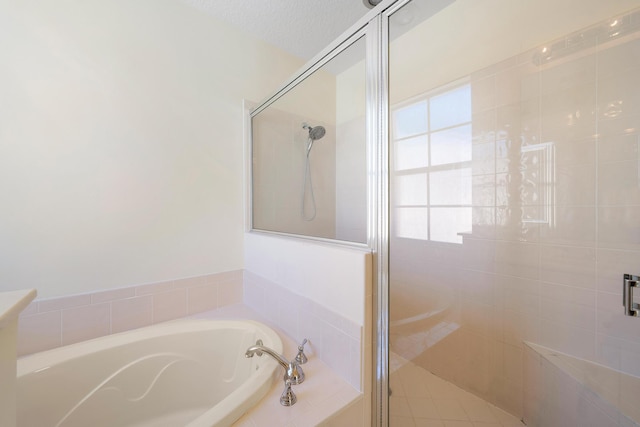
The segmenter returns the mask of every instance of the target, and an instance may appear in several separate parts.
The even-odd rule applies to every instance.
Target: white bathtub
[[[245,350],[259,339],[278,353],[282,353],[282,341],[274,331],[262,324],[251,321],[202,320],[180,320],[96,339],[24,357],[18,361],[17,409],[18,427],[198,427],[229,426],[264,396],[271,386],[275,371],[281,368],[272,358],[262,357],[244,358]]]

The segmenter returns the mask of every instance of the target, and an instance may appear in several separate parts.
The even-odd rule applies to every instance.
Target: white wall
[[[36,287],[41,298],[239,269],[243,265],[242,150],[242,98],[260,100],[294,72],[303,62],[174,0],[111,1],[58,1],[0,2],[0,193],[3,197],[0,224],[0,290]]]
[[[305,297],[354,322],[358,325],[364,326],[365,314],[365,298],[370,291],[367,286],[371,281],[371,262],[368,249],[360,249],[292,238],[263,235],[256,233],[245,233],[245,269],[294,293]]]

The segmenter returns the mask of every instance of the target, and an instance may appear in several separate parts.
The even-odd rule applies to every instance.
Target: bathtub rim
[[[274,338],[274,351],[282,352],[282,341],[277,333],[270,327],[260,322],[252,320],[183,318],[102,336],[31,354],[20,356],[17,361],[18,367],[17,377],[36,370],[31,367],[45,358],[59,362],[63,360],[70,360],[80,356],[111,348],[115,346],[136,342],[135,336],[142,335],[146,338],[152,338],[179,332],[188,327],[188,331],[203,331],[211,329],[212,324],[221,325],[229,325],[250,324],[255,326]],[[48,365],[56,364],[52,362]]]

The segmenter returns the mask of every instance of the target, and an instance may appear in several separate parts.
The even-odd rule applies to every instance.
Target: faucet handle
[[[307,363],[308,359],[306,355],[304,353],[304,345],[309,341],[305,338],[302,343],[298,346],[298,352],[296,356],[295,357],[295,361],[299,364],[303,364]]]
[[[255,344],[257,346],[263,346],[263,341],[260,339],[258,339]],[[262,356],[263,352],[259,350],[256,350],[255,353],[258,356]],[[245,357],[249,357],[246,353],[245,356]]]
[[[291,386],[292,384],[291,380],[287,379],[285,382],[285,389],[282,394],[280,398],[280,401],[281,405],[286,406],[292,406],[297,402],[297,398],[293,391]]]

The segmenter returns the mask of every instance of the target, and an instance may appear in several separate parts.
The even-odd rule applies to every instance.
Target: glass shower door
[[[389,388],[389,417],[391,426],[443,425],[447,422],[517,424],[527,410],[523,372],[525,342],[531,342],[621,370],[625,358],[637,357],[639,336],[620,314],[619,281],[640,251],[637,235],[639,189],[640,79],[640,13],[633,1],[568,1],[515,2],[503,0],[412,1],[387,13],[389,34]]]

